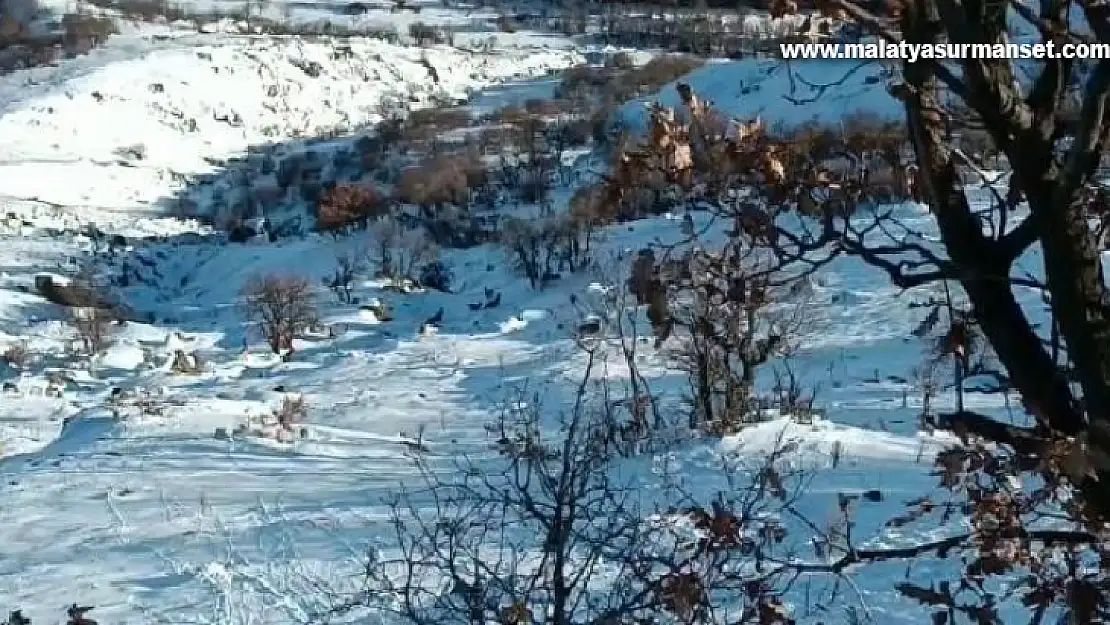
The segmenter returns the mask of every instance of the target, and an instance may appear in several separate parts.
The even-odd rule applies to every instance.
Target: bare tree
[[[695,253],[682,260],[663,281],[668,285],[670,317],[676,326],[679,345],[674,351],[677,365],[689,375],[693,408],[690,415],[692,429],[705,428],[714,433],[732,433],[745,423],[759,419],[760,403],[756,395],[755,380],[759,368],[796,347],[804,319],[811,314],[806,305],[804,282],[775,282],[783,279],[747,248],[730,247],[724,254]]]
[[[514,399],[488,430],[503,464],[496,470],[466,458],[444,475],[420,460],[422,486],[401,491],[392,503],[393,547],[374,554],[367,566],[367,592],[332,612],[345,612],[368,607],[394,612],[410,623],[601,625],[650,618],[675,625],[697,622],[784,625],[793,621],[775,593],[790,577],[787,566],[771,564],[782,545],[786,529],[772,517],[800,495],[804,475],[776,467],[790,450],[786,444],[752,466],[731,461],[721,472],[723,493],[710,502],[679,485],[664,486],[658,497],[646,495],[631,481],[617,477],[621,457],[604,436],[615,419],[594,379],[601,352],[588,348],[586,371],[569,407],[556,416],[542,409],[540,398],[523,391],[529,407]],[[766,571],[752,573],[740,564],[768,558]]]
[[[595,225],[590,217],[573,213],[569,215],[551,216],[535,220],[527,220],[519,218],[507,218],[502,223],[500,242],[508,258],[529,281],[532,288],[542,288],[560,276],[559,271],[579,272],[590,266],[592,250],[590,246]]]
[[[390,217],[379,221],[371,226],[369,235],[370,241],[371,257],[377,263],[379,275],[389,279],[397,286],[401,286],[407,281],[417,285],[421,267],[437,260],[439,253],[438,248],[427,236],[422,227],[407,229],[397,220]]]
[[[251,278],[243,288],[241,293],[243,310],[246,316],[257,328],[275,354],[291,354],[293,347],[293,339],[315,323],[318,319],[314,292],[308,280],[300,276],[267,275]]]
[[[353,299],[351,288],[353,283],[357,276],[363,269],[365,255],[359,248],[336,255],[336,267],[331,278],[325,278],[325,282],[328,287],[342,303],[351,303]]]
[[[71,283],[64,285],[56,285],[49,281],[42,285],[44,291],[50,294],[54,301],[62,302],[69,307],[70,322],[76,332],[84,350],[89,356],[101,353],[109,345],[117,323],[120,319],[120,311],[114,300],[99,283],[95,270],[91,265],[85,265]]]
[[[559,256],[559,234],[551,221],[545,220],[532,221],[516,218],[510,218],[503,221],[501,243],[508,257],[528,280],[532,288],[541,288],[555,277]]]
[[[963,617],[974,622],[999,622],[999,599],[982,590],[985,577],[1036,571],[1011,585],[1011,597],[1024,601],[1036,623],[1051,609],[1064,612],[1072,622],[1091,623],[1105,618],[1110,597],[1105,577],[1080,573],[1079,560],[1104,557],[1110,501],[1110,287],[1105,280],[1097,229],[1104,195],[1097,172],[1110,134],[1110,62],[1052,58],[1027,62],[970,55],[950,62],[902,62],[890,93],[904,105],[907,141],[917,161],[906,170],[908,192],[926,202],[940,243],[900,220],[900,207],[871,205],[863,181],[836,175],[824,160],[801,154],[788,138],[763,131],[744,139],[710,138],[728,158],[713,167],[716,187],[698,200],[701,206],[736,224],[735,235],[772,252],[781,265],[814,272],[842,256],[853,256],[884,272],[894,285],[906,290],[946,282],[967,301],[966,310],[942,318],[947,353],[957,356],[958,377],[971,370],[963,360],[976,336],[998,365],[1001,379],[1021,396],[1024,420],[1008,421],[967,407],[937,416],[936,426],[965,436],[969,445],[941,458],[942,485],[967,498],[967,518],[976,531],[940,545],[924,545],[913,554],[964,551],[974,554],[959,581],[940,589],[907,583],[898,587],[906,596],[936,608],[938,623]],[[1006,50],[1014,22],[1041,42],[1110,44],[1110,12],[1099,2],[1055,0],[1037,6],[927,0],[881,3],[832,0],[819,8],[888,43],[984,45]],[[960,144],[961,124],[979,130],[1008,173],[1009,191],[999,191],[977,155],[967,153]],[[1038,518],[1061,514],[1077,531],[1053,536],[1035,529]],[[813,102],[842,82],[810,84]],[[1021,490],[1009,486],[1028,473],[1043,486]],[[772,4],[775,15],[795,10],[787,0]],[[957,585],[974,588],[966,600],[958,598]],[[1076,13],[1085,17],[1086,30],[1074,27]],[[1040,302],[1022,297],[1030,291],[1041,294]]]
[[[513,190],[521,201],[546,206],[556,173],[561,164],[561,157],[564,147],[564,142],[558,132],[551,128],[543,116],[525,112],[510,119],[513,129],[512,139],[515,149],[511,156],[503,155],[501,161],[501,177],[503,185]]]
[[[105,348],[109,346],[114,331],[113,324],[118,319],[107,310],[94,307],[80,307],[71,309],[71,322],[78,335],[85,352],[90,355],[95,355],[103,352]]]

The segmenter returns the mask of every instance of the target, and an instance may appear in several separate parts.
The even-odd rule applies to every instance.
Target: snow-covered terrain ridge
[[[380,121],[398,102],[414,107],[430,105],[435,97],[454,102],[481,88],[501,81],[539,76],[581,62],[582,56],[573,50],[503,50],[483,54],[446,47],[423,49],[367,40],[309,42],[293,38],[247,37],[220,38],[185,36],[141,46],[140,40],[124,60],[114,51],[101,52],[112,62],[73,73],[60,71],[29,86],[19,74],[0,80],[0,187],[4,198],[34,199],[67,206],[112,209],[173,208],[159,205],[189,176],[214,170],[210,161],[243,153],[248,147],[351,130]],[[72,62],[81,66],[96,62],[98,55]]]

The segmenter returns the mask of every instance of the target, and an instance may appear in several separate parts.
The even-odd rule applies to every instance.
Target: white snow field
[[[454,270],[454,293],[396,293],[369,279],[354,286],[360,300],[382,299],[395,314],[388,322],[321,293],[323,321],[337,332],[298,344],[297,358],[282,363],[249,336],[236,299],[246,279],[261,272],[299,274],[317,284],[334,269],[335,255],[361,241],[318,235],[230,246],[198,222],[175,217],[181,190],[253,147],[354,131],[382,119],[385,104],[402,98],[416,106],[464,99],[490,86],[538,77],[581,62],[582,53],[558,38],[520,37],[479,52],[443,46],[423,50],[368,40],[339,47],[319,40],[134,31],[83,58],[0,78],[0,350],[23,345],[34,357],[22,368],[0,365],[0,608],[20,608],[37,623],[53,623],[70,602],[97,606],[92,614],[104,625],[166,623],[279,624],[304,622],[356,587],[364,550],[385,535],[383,497],[414,477],[413,438],[420,436],[434,467],[464,452],[481,461],[495,456],[485,427],[517,384],[529,379],[563,401],[582,370],[582,355],[568,334],[583,318],[569,296],[588,301],[597,284],[621,279],[610,270],[566,278],[534,292],[490,246],[443,253]],[[884,501],[861,504],[856,535],[892,545],[915,537],[881,527],[905,502],[930,490],[930,459],[951,440],[917,433],[920,394],[910,390],[925,345],[907,338],[916,320],[897,291],[872,270],[842,259],[816,279],[813,313],[797,365],[803,378],[820,386],[817,402],[827,413],[809,426],[778,418],[718,442],[686,445],[670,452],[692,478],[706,472],[721,452],[760,455],[784,439],[798,442],[795,462],[818,471],[803,506],[818,519],[834,514],[838,493],[880,490]],[[90,227],[128,239],[116,259],[142,278],[124,290],[128,303],[145,317],[121,327],[112,348],[90,362],[73,356],[74,336],[59,309],[33,293],[36,274],[67,275],[95,243],[82,233]],[[893,112],[880,83],[852,79],[834,101],[778,105],[789,83],[760,61],[709,65],[690,78],[695,88],[739,116],[760,114],[773,121],[834,120],[855,108]],[[859,598],[878,623],[922,623],[927,615],[896,596],[892,582],[906,571],[895,563],[856,575]],[[289,394],[303,395],[309,408],[302,438],[288,443],[249,434],[215,437],[271,414]],[[650,242],[679,239],[679,218],[662,217],[611,228],[598,258],[627,257]],[[661,353],[644,346],[641,365],[662,390],[677,398],[684,382]],[[179,349],[200,355],[204,369],[197,375],[174,375],[169,364]],[[965,403],[988,412],[1008,409],[1007,397],[971,392]],[[502,294],[499,308],[470,310],[487,288]],[[438,333],[421,335],[419,326],[442,307],[445,313]],[[908,225],[930,230],[918,207],[905,206]],[[822,622],[848,622],[853,613],[830,607]],[[757,97],[738,84],[761,75]],[[503,86],[496,99],[515,89],[532,94],[535,85]],[[913,574],[927,580],[938,571],[924,567]]]

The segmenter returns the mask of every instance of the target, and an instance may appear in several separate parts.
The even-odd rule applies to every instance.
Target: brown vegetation
[[[109,345],[115,324],[129,315],[129,311],[112,297],[98,282],[91,268],[85,266],[69,284],[58,284],[49,276],[37,276],[35,280],[36,289],[40,295],[51,302],[67,308],[70,321],[86,353],[92,356],[101,352]]]
[[[464,107],[430,107],[412,111],[404,122],[401,138],[415,142],[428,141],[444,133],[470,126],[473,121],[470,111]]]
[[[388,213],[388,204],[386,198],[374,189],[365,185],[339,184],[324,192],[317,205],[317,228],[322,231],[337,232],[355,225],[365,228],[370,221]]]
[[[297,425],[303,422],[308,416],[308,406],[307,402],[303,396],[284,396],[282,400],[281,406],[274,411],[274,415],[280,428],[287,430],[291,430]]]
[[[448,156],[430,157],[417,166],[403,171],[394,195],[400,202],[418,206],[430,211],[450,205],[458,207],[468,207],[474,196],[474,190],[485,183],[488,174],[485,166],[475,154],[461,154]]]
[[[655,92],[667,84],[699,68],[704,64],[704,60],[694,57],[682,55],[661,55],[654,58],[642,66],[629,68],[579,66],[567,71],[563,76],[557,92],[558,97],[573,99],[584,98],[614,103],[623,103],[645,94]]]
[[[62,17],[58,32],[36,35],[26,24],[9,14],[0,17],[0,75],[20,69],[52,64],[64,59],[87,53],[118,31],[114,21],[109,18],[81,13],[70,13]]]
[[[906,525],[931,517],[954,528],[964,519],[970,531],[880,554],[855,549],[823,570],[836,570],[871,559],[945,558],[958,551],[965,564],[953,580],[908,579],[895,589],[931,612],[935,623],[999,623],[1011,604],[1022,603],[1034,623],[1055,612],[1074,623],[1101,623],[1110,597],[1103,575],[1081,573],[1083,562],[1105,561],[1110,503],[1110,408],[1110,317],[1099,235],[1098,168],[1110,134],[1104,104],[1110,89],[1110,65],[1096,64],[1080,85],[1069,83],[1076,67],[1060,59],[1040,63],[1026,82],[1017,80],[1012,60],[959,61],[957,73],[940,64],[904,63],[892,94],[905,103],[906,126],[855,119],[844,132],[802,129],[793,136],[761,132],[747,139],[721,141],[729,167],[723,168],[707,148],[707,171],[694,171],[716,185],[698,199],[719,217],[737,224],[719,258],[727,276],[742,266],[734,249],[760,249],[777,272],[810,273],[847,254],[881,270],[899,289],[934,286],[958,292],[967,306],[944,305],[948,314],[932,319],[940,336],[938,356],[953,361],[957,410],[935,416],[930,427],[956,432],[965,442],[937,458],[938,486],[949,491],[944,507],[920,500],[891,524]],[[960,40],[994,44],[1007,41],[1007,15],[986,5],[942,6],[932,0],[916,0],[889,6],[834,0],[818,7],[879,37],[915,43]],[[881,164],[897,195],[919,198],[928,204],[941,240],[937,247],[886,209],[860,213],[876,196],[875,164]],[[969,200],[966,180],[979,178],[985,153],[967,153],[960,124],[972,124],[973,143],[1003,155],[997,161],[1010,169],[1008,193],[999,192],[986,204]],[[1021,394],[1024,423],[967,409],[960,403],[965,381],[972,375],[1000,390]],[[1096,2],[1053,2],[1021,13],[1047,37],[1069,37],[1069,8],[1102,25],[1106,14]],[[1021,257],[1039,248],[1044,274],[1032,277],[1018,268]],[[779,218],[800,209],[805,234],[780,226]],[[1020,297],[1025,288],[1043,293],[1044,308]],[[1045,531],[1039,521],[1050,516],[1070,528]],[[1006,600],[981,590],[1000,583],[1008,585]],[[749,191],[752,201],[734,202],[726,193],[732,189]],[[1110,43],[1110,32],[1099,26],[1088,36]],[[904,163],[902,147],[908,137],[915,163]],[[746,278],[743,301],[759,295]],[[1077,91],[1082,102],[1076,115],[1072,101]],[[978,356],[989,351],[989,366]],[[775,10],[793,10],[786,1]]]

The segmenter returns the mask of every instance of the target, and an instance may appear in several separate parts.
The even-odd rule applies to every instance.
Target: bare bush
[[[108,37],[118,32],[115,22],[109,18],[78,13],[71,13],[63,16],[61,23],[63,32],[62,41],[67,49],[76,54],[81,54],[104,42]]]
[[[247,319],[254,324],[275,354],[292,354],[294,339],[317,322],[316,298],[309,281],[299,276],[268,275],[251,278],[241,290],[242,306]]]
[[[687,372],[691,389],[691,428],[704,428],[714,434],[732,433],[753,420],[759,420],[762,406],[755,393],[756,372],[775,357],[789,353],[796,343],[807,310],[805,292],[800,283],[780,282],[783,277],[773,273],[768,262],[750,256],[746,258],[698,252],[668,267],[665,263],[655,267],[655,277],[668,294],[667,321],[676,327],[680,346],[673,351],[678,368]]]
[[[428,238],[422,228],[406,229],[396,219],[383,219],[372,226],[369,233],[369,248],[371,256],[378,266],[378,275],[389,279],[398,287],[406,283],[419,284],[419,277],[423,266],[435,262],[438,257],[438,249]]]
[[[296,425],[303,422],[308,417],[308,406],[307,402],[303,396],[284,396],[280,406],[274,410],[274,415],[280,427],[286,430],[291,430]]]
[[[503,221],[500,236],[500,243],[514,267],[528,279],[532,288],[542,288],[552,281],[559,278],[562,271],[578,272],[588,267],[591,260],[591,244],[595,235],[593,226],[589,219],[583,218],[572,213],[531,220],[508,218]]]
[[[704,65],[704,61],[694,57],[683,55],[660,55],[653,58],[643,65],[635,68],[625,81],[630,83],[634,82],[645,86],[654,91],[673,81],[686,75]]]
[[[623,419],[614,411],[598,348],[586,348],[586,369],[570,403],[560,402],[560,410],[546,410],[541,397],[521,388],[487,430],[500,459],[483,462],[464,457],[449,471],[434,471],[422,457],[416,458],[423,482],[391,500],[390,525],[395,531],[388,549],[374,552],[364,568],[366,587],[348,601],[333,607],[330,614],[352,616],[387,611],[414,625],[532,624],[597,625],[652,622],[662,625],[790,625],[796,622],[791,609],[810,610],[810,604],[788,606],[780,597],[800,575],[832,577],[829,591],[806,585],[806,599],[824,605],[835,600],[847,566],[899,557],[899,549],[857,549],[838,527],[848,521],[850,498],[843,497],[834,528],[825,533],[796,510],[809,478],[805,469],[787,461],[798,445],[781,440],[761,458],[724,457],[698,476],[696,486],[662,465],[647,498],[643,476],[632,478],[608,435]],[[815,557],[807,559],[800,548],[817,544]]]
[[[0,354],[0,363],[4,364],[12,368],[21,369],[28,365],[31,358],[31,354],[26,343],[14,343],[7,346]]]
[[[87,355],[100,354],[110,343],[115,324],[121,319],[124,308],[99,284],[94,268],[86,264],[68,284],[58,284],[49,276],[36,277],[36,288],[44,297],[69,309],[69,319]]]
[[[92,307],[79,307],[71,309],[70,320],[73,327],[76,332],[86,354],[95,355],[103,352],[105,348],[109,346],[114,330],[114,324],[119,320],[110,310]]]
[[[6,3],[0,11],[0,75],[20,69],[54,64],[63,59],[85,54],[117,32],[115,21],[111,18],[80,12],[64,14],[61,18],[58,31],[44,32],[39,28],[32,28],[31,24],[39,10],[36,3],[14,0]]]
[[[433,139],[446,132],[470,126],[474,122],[471,113],[466,107],[444,107],[435,106],[412,111],[404,123],[403,137],[411,141],[425,141]]]
[[[660,55],[642,66],[629,68],[580,66],[565,72],[556,94],[560,97],[584,97],[605,102],[623,103],[643,95],[657,91],[667,84],[699,68],[704,64],[704,60],[695,57],[683,55]]]
[[[35,285],[37,293],[52,303],[67,307],[89,307],[110,308],[114,306],[112,299],[96,287],[91,276],[87,271],[83,270],[78,278],[67,284],[60,284],[47,275],[36,277]]]
[[[341,303],[349,303],[353,302],[352,285],[357,276],[364,268],[365,254],[359,250],[353,250],[336,256],[336,265],[332,277],[325,280],[326,285],[336,296]]]
[[[501,243],[512,263],[529,281],[532,288],[542,288],[555,276],[558,257],[558,235],[551,223],[545,220],[527,220],[514,218],[504,220],[501,236]]]
[[[512,190],[522,202],[543,204],[547,201],[554,182],[555,172],[561,164],[561,155],[565,146],[560,135],[544,119],[542,115],[531,113],[524,113],[513,121],[512,139],[514,150],[511,155],[501,155],[501,183]]]
[[[443,130],[450,130],[465,127],[471,124],[473,120],[471,113],[466,107],[445,107],[433,106],[412,111],[406,121],[408,125],[413,127],[424,126],[431,126]]]
[[[807,388],[799,378],[792,363],[789,350],[783,349],[785,357],[781,357],[778,364],[773,368],[774,383],[771,389],[773,405],[782,413],[791,416],[800,423],[812,423],[815,412],[815,405],[818,388]]]
[[[633,56],[627,52],[619,52],[610,56],[605,59],[605,66],[625,70],[629,70],[635,68],[636,65]]]
[[[598,183],[592,185],[581,187],[572,196],[568,207],[570,214],[573,218],[591,231],[614,222],[618,216],[617,212],[618,206],[614,200],[608,184]]]

